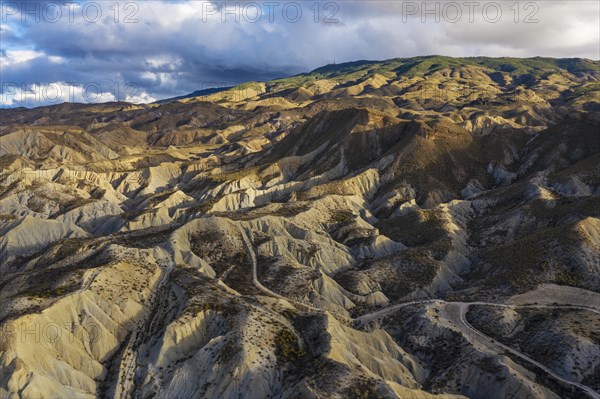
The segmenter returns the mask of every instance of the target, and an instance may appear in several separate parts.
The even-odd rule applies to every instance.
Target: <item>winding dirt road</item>
[[[159,294],[167,283],[173,271],[175,265],[171,261],[170,257],[165,257],[168,263],[165,268],[161,270],[161,275],[149,300],[149,309],[151,309],[137,324],[132,332],[122,357],[118,376],[113,395],[114,399],[127,399],[132,397],[132,393],[135,388],[135,375],[137,367],[137,357],[139,352],[133,348],[141,346],[145,341],[147,333],[152,325],[163,316],[160,312],[156,311],[161,305]]]
[[[586,393],[591,399],[600,399],[600,394],[589,387],[562,377],[549,368],[528,356],[491,338],[475,328],[467,321],[465,316],[471,306],[476,305],[508,308],[571,309],[585,310],[600,315],[600,309],[567,303],[548,305],[529,304],[513,305],[478,301],[472,302],[449,302],[437,299],[426,299],[413,301],[392,305],[380,310],[366,314],[354,319],[355,322],[365,324],[404,307],[417,305],[438,303],[445,310],[442,317],[446,317],[449,323],[459,329],[465,338],[476,347],[483,348],[496,355],[501,355],[506,351],[539,368],[558,381],[575,387]],[[294,301],[267,288],[260,283],[257,273],[257,259],[251,242],[242,226],[238,225],[242,237],[252,262],[252,280],[257,289],[269,296],[286,301],[305,311],[323,311],[320,309]]]
[[[546,305],[527,304],[519,305],[512,305],[484,302],[479,301],[473,302],[448,302],[441,300],[423,300],[419,301],[413,301],[390,306],[384,309],[361,316],[354,320],[364,324],[377,319],[401,308],[414,305],[438,303],[442,307],[443,311],[439,316],[446,319],[447,323],[457,328],[468,341],[477,348],[485,350],[500,356],[503,352],[508,352],[539,368],[555,379],[559,381],[577,388],[584,392],[592,399],[600,399],[600,394],[589,387],[580,383],[565,378],[559,375],[545,365],[518,351],[493,339],[475,328],[465,318],[470,306],[476,305],[501,307],[514,309],[519,308],[554,309],[572,309],[585,310],[600,315],[600,311],[594,308],[568,304]]]
[[[590,397],[593,399],[600,399],[600,394],[589,387],[574,381],[569,380],[562,377],[549,368],[528,356],[514,349],[495,340],[473,327],[466,319],[466,314],[471,304],[467,303],[450,303],[449,306],[458,306],[459,310],[459,322],[473,334],[467,334],[472,339],[474,339],[485,345],[489,348],[500,348],[495,353],[501,353],[502,349],[536,366],[544,371],[555,379],[562,382],[576,387],[585,392]],[[537,307],[552,307],[550,306],[534,306]],[[562,306],[556,306],[552,308],[558,308]]]
[[[267,288],[261,284],[258,278],[257,269],[257,262],[256,255],[253,248],[252,244],[246,233],[244,228],[240,225],[238,225],[243,240],[247,249],[247,252],[250,256],[252,263],[252,275],[253,283],[257,289],[258,289],[266,295],[279,299],[284,300],[293,305],[300,310],[309,312],[310,311],[323,312],[323,310],[306,304],[295,301],[282,295],[276,293]]]

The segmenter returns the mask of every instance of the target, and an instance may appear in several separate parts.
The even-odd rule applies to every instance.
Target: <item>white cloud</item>
[[[9,84],[4,86],[4,91],[0,96],[0,105],[7,106],[22,106],[33,107],[56,104],[67,102],[92,103],[100,103],[112,101],[116,101],[115,95],[109,92],[104,92],[100,86],[96,84],[76,85],[65,82],[53,82],[45,84],[39,84],[35,83],[30,85],[22,84]]]
[[[5,67],[21,63],[26,63],[26,62],[45,55],[44,52],[31,50],[6,50],[2,56],[0,56],[0,66]]]
[[[382,59],[432,54],[459,56],[483,55],[528,57],[536,56],[600,58],[600,2],[583,0],[578,2],[538,1],[539,10],[526,8],[527,1],[519,2],[518,22],[514,21],[514,2],[502,2],[502,16],[496,24],[488,22],[493,11],[484,17],[482,10],[487,1],[480,1],[471,23],[463,1],[456,1],[462,8],[462,17],[455,23],[445,22],[455,14],[423,14],[423,2],[400,2],[380,1],[358,2],[337,2],[339,9],[334,16],[340,23],[314,23],[314,2],[302,2],[302,18],[296,23],[287,22],[282,13],[286,0],[276,7],[272,24],[265,8],[259,23],[248,23],[241,14],[237,24],[231,14],[223,24],[220,14],[207,15],[211,2],[189,1],[154,1],[134,2],[138,8],[133,16],[137,23],[125,23],[125,18],[133,9],[124,10],[125,3],[120,3],[119,23],[115,23],[111,2],[101,2],[104,17],[96,23],[86,22],[78,8],[73,22],[20,24],[15,17],[2,26],[3,37],[9,38],[0,59],[3,67],[3,80],[27,83],[70,81],[88,82],[102,80],[107,87],[113,82],[133,82],[151,98],[160,98],[192,92],[208,82],[237,82],[272,78],[306,71],[334,61],[340,62],[364,59]],[[321,2],[319,14],[321,20],[332,12]],[[537,23],[524,23],[525,17],[534,10]],[[19,40],[10,35],[3,34],[10,31],[19,32]],[[410,4],[418,6],[416,11],[408,12]],[[440,2],[440,13],[446,3]],[[425,7],[432,9],[431,1]]]
[[[48,59],[51,63],[56,64],[60,64],[65,62],[65,60],[63,57],[59,56],[48,56]]]
[[[133,103],[137,104],[141,104],[150,103],[157,101],[157,99],[153,97],[149,94],[144,91],[139,94],[133,95],[129,95],[125,97],[124,101]]]

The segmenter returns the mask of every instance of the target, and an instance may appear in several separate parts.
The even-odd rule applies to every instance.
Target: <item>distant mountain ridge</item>
[[[286,78],[275,79],[276,82],[293,82],[315,77],[345,79],[355,75],[359,76],[368,73],[386,73],[395,72],[401,75],[411,76],[424,75],[447,67],[466,66],[479,66],[489,68],[495,71],[517,74],[531,74],[535,76],[552,71],[566,71],[573,74],[594,72],[600,74],[600,61],[578,58],[568,58],[560,59],[544,57],[522,58],[500,57],[464,57],[458,58],[433,55],[407,58],[398,58],[382,61],[375,61],[363,60],[322,66],[311,71]],[[189,98],[205,96],[234,88],[232,87],[223,87],[199,90],[186,95],[155,101],[160,104]]]
[[[193,97],[199,97],[217,93],[221,91],[227,90],[232,88],[232,86],[225,86],[223,87],[211,88],[199,90],[193,92],[185,95],[160,100],[153,102],[156,104],[162,104],[166,103],[180,100]]]

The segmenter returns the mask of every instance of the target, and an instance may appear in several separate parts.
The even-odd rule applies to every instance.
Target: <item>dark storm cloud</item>
[[[483,2],[472,16],[458,1],[462,14],[459,19],[445,3],[429,3],[422,10],[422,2],[394,2],[384,1],[324,3],[320,4],[318,24],[314,20],[313,2],[301,3],[302,16],[294,23],[294,8],[289,6],[287,15],[282,12],[290,2],[281,2],[269,19],[265,7],[261,20],[256,23],[247,22],[254,15],[244,14],[244,3],[223,22],[211,3],[196,1],[117,2],[119,7],[118,22],[111,7],[114,2],[96,2],[102,6],[102,19],[92,23],[81,16],[87,2],[82,2],[73,12],[75,18],[71,23],[66,13],[57,23],[22,21],[12,14],[1,24],[2,46],[2,82],[36,83],[67,82],[96,82],[106,87],[134,82],[146,100],[184,94],[215,83],[232,84],[250,80],[265,80],[310,70],[328,63],[367,59],[381,59],[428,54],[512,56],[598,57],[598,2],[578,1],[576,7],[569,3],[536,2],[535,22],[525,23],[532,10],[521,3],[518,16],[508,9],[514,2],[502,2],[502,18],[493,22],[493,7],[486,16],[482,12],[488,2]],[[235,2],[226,5],[231,11]]]

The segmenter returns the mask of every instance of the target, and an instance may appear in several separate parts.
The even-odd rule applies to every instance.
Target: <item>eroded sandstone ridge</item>
[[[0,398],[528,398],[599,398],[600,386],[600,62],[577,59],[512,59],[424,57],[326,66],[304,75],[263,83],[251,83],[212,94],[153,104],[68,104],[30,109],[0,110]]]

